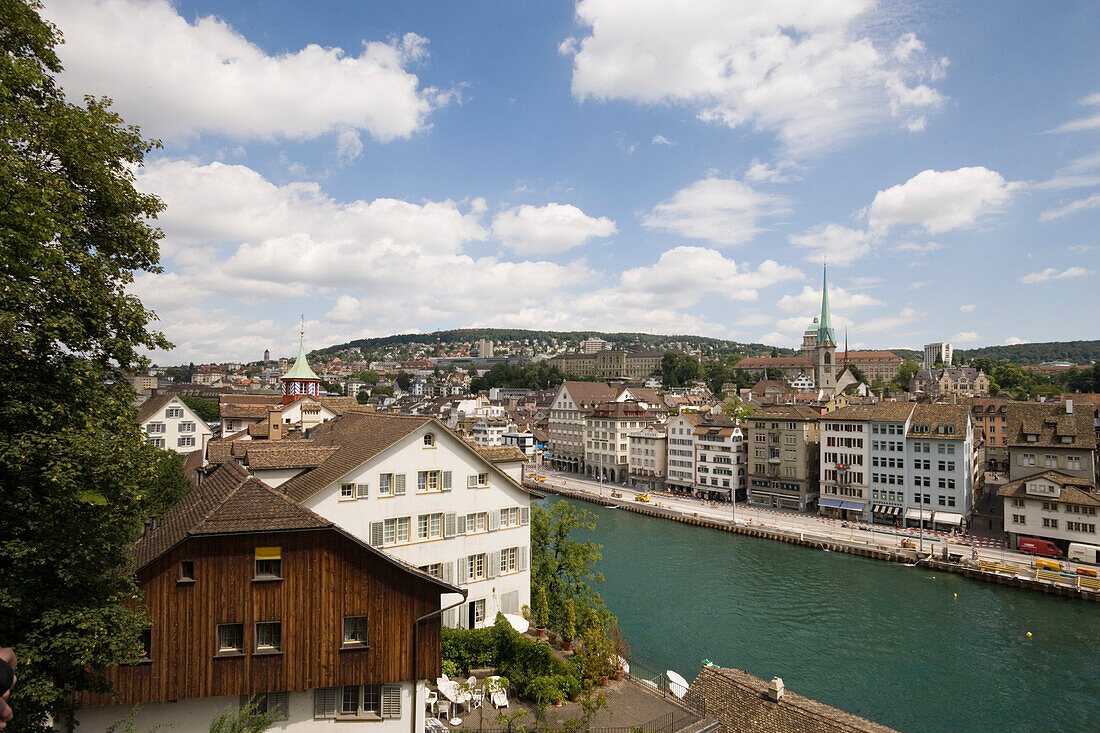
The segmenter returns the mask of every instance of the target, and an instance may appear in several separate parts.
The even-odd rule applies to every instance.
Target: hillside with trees
[[[955,355],[966,362],[976,358],[987,359],[995,364],[1004,364],[1011,363],[1025,365],[1032,365],[1055,361],[1065,361],[1080,365],[1087,365],[1100,360],[1100,340],[1051,342],[981,347],[973,349],[955,349]]]

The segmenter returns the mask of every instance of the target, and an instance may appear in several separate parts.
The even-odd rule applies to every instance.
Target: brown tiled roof
[[[874,404],[851,405],[837,409],[826,416],[827,420],[864,420],[887,421],[905,421],[913,411],[915,404],[908,402],[882,402]]]
[[[868,351],[850,351],[846,352],[849,361],[858,361],[871,359],[902,362],[900,357],[890,351],[880,351],[870,350]],[[842,356],[838,353],[838,357]]]
[[[1036,479],[1046,479],[1061,486],[1061,494],[1057,501],[1061,502],[1093,506],[1100,506],[1100,494],[1096,494],[1096,487],[1095,483],[1087,479],[1071,476],[1055,470],[1049,470],[1041,473],[1012,481],[1000,487],[998,491],[999,496],[1040,498],[1026,493],[1025,484]]]
[[[938,404],[917,405],[913,415],[908,433],[910,437],[925,439],[954,440],[960,441],[966,439],[970,410],[966,404]],[[930,433],[918,433],[913,431],[914,424],[925,424],[930,425]],[[954,434],[938,432],[938,425],[954,425]]]
[[[267,406],[231,405],[221,404],[219,411],[220,418],[259,420],[266,419],[271,408]]]
[[[285,441],[247,441],[245,445],[247,466],[252,470],[287,468],[314,468],[320,465],[338,449],[331,446],[317,446],[310,440],[289,440]]]
[[[568,391],[574,403],[580,406],[590,406],[600,402],[614,399],[618,392],[616,388],[601,382],[564,381],[563,385]]]
[[[704,700],[707,713],[717,719],[728,733],[752,732],[773,733],[854,733],[892,733],[893,729],[793,692],[787,688],[779,702],[772,702],[768,697],[768,682],[744,671],[717,667],[704,667],[691,685],[686,700]]]
[[[619,390],[619,394],[628,389],[633,396],[638,400],[653,405],[660,403],[660,394],[655,390],[650,388],[630,386]]]
[[[241,442],[246,436],[248,432],[246,429],[225,437],[212,440],[207,443],[207,459],[210,463],[219,464],[226,462],[233,455],[234,443]]]
[[[812,361],[803,357],[747,357],[738,361],[735,366],[736,369],[751,369],[778,368],[782,369],[801,368],[813,369],[814,365]]]
[[[281,406],[282,402],[282,396],[277,394],[223,393],[219,397],[219,404],[224,405],[229,404],[234,405],[257,406]]]
[[[264,420],[248,425],[246,429],[249,435],[255,438],[268,438],[270,435],[270,423],[268,420]]]
[[[155,395],[146,400],[139,408],[137,419],[139,425],[149,419],[172,400],[176,398],[176,395]]]
[[[1072,415],[1065,414],[1065,405],[1061,403],[1010,403],[1008,407],[1008,436],[1007,441],[1009,446],[1069,448],[1094,450],[1096,446],[1096,438],[1093,420],[1093,411],[1089,409],[1075,409]],[[1028,442],[1025,436],[1029,434],[1034,434],[1038,436],[1036,441]],[[1061,439],[1067,436],[1074,438],[1072,443],[1063,443]]]
[[[481,446],[473,445],[472,447],[484,458],[494,463],[498,463],[522,461],[526,461],[526,455],[516,445],[498,446]]]
[[[798,405],[781,405],[762,408],[747,419],[789,419],[816,420],[821,417],[820,411],[810,407]]]

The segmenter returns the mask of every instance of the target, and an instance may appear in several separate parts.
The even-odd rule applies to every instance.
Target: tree
[[[563,628],[565,619],[565,601],[573,599],[577,616],[586,617],[591,612],[610,619],[603,600],[590,584],[603,582],[603,575],[594,571],[594,565],[602,557],[600,545],[590,541],[582,542],[572,537],[574,530],[595,531],[596,515],[586,510],[579,510],[566,501],[556,501],[549,511],[541,507],[531,507],[532,588],[544,588],[549,612],[549,623],[554,628]]]
[[[257,698],[251,697],[242,705],[236,708],[230,705],[212,721],[209,729],[209,733],[266,733],[279,718],[279,714],[274,711],[260,712]]]
[[[905,360],[899,365],[897,375],[890,381],[889,386],[897,392],[908,392],[911,379],[921,368],[919,362],[912,360]]]
[[[863,371],[857,366],[853,364],[849,364],[847,367],[855,378],[861,383],[868,384],[868,381]]]
[[[759,407],[751,403],[747,403],[735,395],[731,395],[725,401],[722,406],[722,412],[726,415],[739,421],[742,421],[759,410]]]
[[[8,731],[45,731],[47,715],[63,726],[70,718],[75,692],[105,689],[104,669],[139,658],[144,614],[130,605],[137,594],[129,552],[147,517],[162,509],[174,488],[163,491],[158,481],[172,472],[157,449],[146,445],[136,423],[132,389],[124,381],[107,379],[115,369],[136,373],[147,366],[139,351],[172,347],[162,335],[147,328],[154,315],[126,290],[134,271],[159,272],[158,231],[147,223],[163,208],[158,199],[134,190],[133,173],[152,146],[111,111],[107,100],[87,98],[82,105],[69,103],[53,78],[62,70],[54,49],[61,36],[38,16],[40,2],[0,1],[0,287],[0,487],[4,507],[0,515],[0,640],[18,650],[20,680],[11,695],[18,714]]]
[[[411,378],[409,374],[404,371],[400,371],[397,376],[395,382],[402,392],[408,392],[411,386]]]
[[[869,386],[871,391],[881,397],[886,392],[888,385],[882,376],[876,376]]]
[[[368,370],[359,374],[359,379],[366,384],[373,386],[379,382],[380,376],[376,371]]]
[[[370,397],[370,393],[365,389],[361,389],[356,395],[356,399],[357,403],[361,405],[369,402]]]
[[[220,416],[220,407],[216,402],[196,396],[183,395],[179,398],[200,417],[199,418],[205,422],[215,422],[219,420]]]
[[[684,386],[700,377],[700,365],[697,359],[689,355],[669,351],[663,354],[660,371],[663,385],[667,388]]]

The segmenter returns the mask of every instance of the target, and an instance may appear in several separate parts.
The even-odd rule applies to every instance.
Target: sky
[[[870,0],[483,2],[236,0],[47,0],[44,13],[63,33],[61,84],[74,101],[88,94],[110,97],[125,120],[163,143],[135,174],[135,186],[162,198],[162,274],[137,274],[132,287],[176,348],[151,355],[161,364],[237,360],[294,354],[302,315],[310,349],[370,336],[466,327],[620,331],[700,335],[794,347],[821,303],[822,262],[827,259],[834,327],[856,348],[911,348],[946,339],[957,347],[1098,338],[1100,246],[1100,4],[1089,2],[874,2]]]

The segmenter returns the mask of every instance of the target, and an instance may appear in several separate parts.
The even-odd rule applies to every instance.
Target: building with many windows
[[[168,394],[152,396],[139,407],[137,421],[148,442],[157,447],[172,450],[185,454],[198,450],[204,450],[213,433],[210,427],[189,407],[183,401],[179,395]]]
[[[989,379],[981,370],[970,367],[960,367],[948,366],[940,368],[922,369],[917,371],[910,380],[909,392],[921,392],[935,399],[948,395],[969,396],[988,395],[990,386]]]
[[[556,355],[549,360],[549,364],[556,367],[566,374],[578,377],[596,377],[606,379],[619,379],[642,380],[659,371],[663,357],[665,352],[640,349],[629,350],[623,349],[604,349],[596,352]]]
[[[1008,472],[1008,406],[1011,401],[1000,397],[976,397],[971,400],[971,416],[976,433],[981,433],[984,439],[985,451],[985,470],[992,472]]]
[[[695,478],[693,488],[696,496],[713,501],[743,501],[746,497],[747,468],[746,461],[746,449],[742,427],[736,420],[727,416],[705,414],[693,431]]]
[[[629,444],[628,435],[654,422],[641,404],[633,400],[623,402],[611,401],[598,404],[587,416],[585,422],[585,474],[614,483],[626,483],[629,478]]]
[[[821,416],[818,410],[804,406],[783,405],[765,408],[748,417],[746,442],[748,470],[747,486],[748,500],[753,505],[778,509],[807,512],[816,511],[819,494],[819,422]]]
[[[682,413],[667,421],[667,471],[666,488],[674,493],[691,494],[695,483],[695,470],[694,433],[695,427],[703,421],[703,416],[697,413]]]
[[[947,530],[960,529],[972,508],[974,490],[980,468],[974,460],[975,437],[969,408],[966,404],[917,405],[909,421],[904,456],[908,464],[904,508],[905,526],[923,526]]]
[[[1065,552],[1071,542],[1095,545],[1100,544],[1100,535],[1097,530],[1100,520],[1100,496],[1093,481],[1066,474],[1056,470],[1047,470],[1008,482],[997,491],[1004,504],[1004,530],[1008,536],[1009,547],[1018,549],[1020,537],[1037,537],[1051,540]]]
[[[951,366],[953,362],[953,352],[951,343],[941,342],[926,344],[923,349],[923,359],[922,366],[926,369],[930,369],[939,364],[945,366]]]
[[[1095,482],[1097,443],[1092,409],[1079,409],[1070,398],[1063,403],[1012,403],[1008,409],[1008,446],[1009,480],[1013,481],[1053,469],[1072,476]]]
[[[651,411],[660,407],[658,394],[650,388],[616,385],[598,382],[565,381],[558,389],[551,404],[548,425],[548,439],[549,459],[554,468],[586,474],[585,454],[586,450],[584,433],[586,417],[601,402],[635,400],[644,408]]]
[[[642,488],[648,491],[662,490],[664,488],[667,469],[668,441],[667,427],[652,425],[636,431],[628,433],[628,466],[630,479],[632,486]]]

